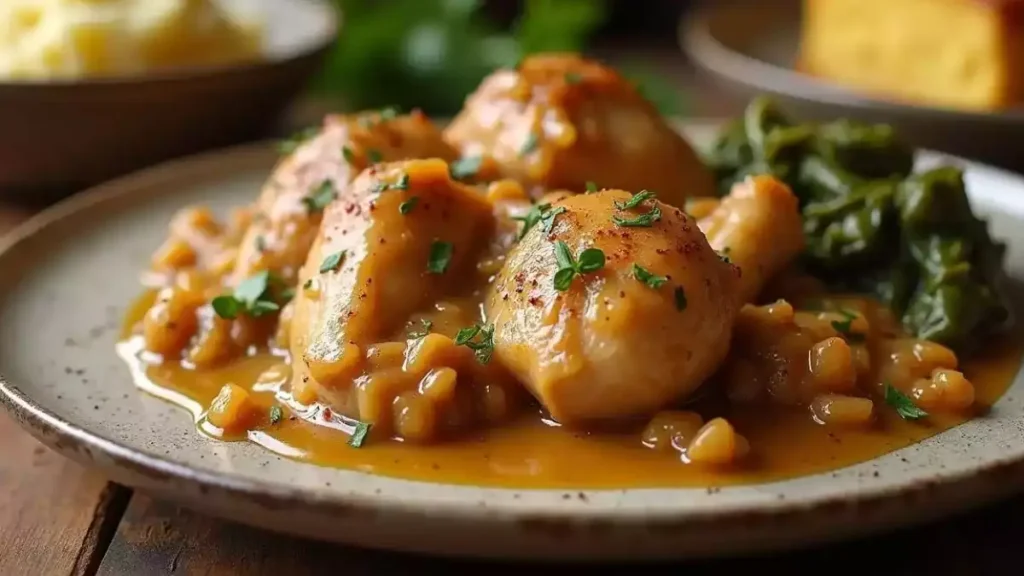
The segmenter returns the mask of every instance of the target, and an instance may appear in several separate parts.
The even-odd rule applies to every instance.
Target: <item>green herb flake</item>
[[[917,406],[909,397],[893,386],[888,381],[884,385],[884,400],[890,407],[894,408],[899,416],[905,420],[917,420],[928,416],[928,413]]]
[[[633,218],[622,218],[616,215],[611,216],[613,223],[622,227],[651,227],[656,222],[660,220],[662,215],[660,208],[658,206],[654,206],[651,211]]]
[[[267,246],[265,238],[263,235],[258,235],[255,239],[254,245],[256,250],[261,253],[266,251]]]
[[[471,156],[464,157],[450,164],[449,171],[452,179],[457,180],[465,180],[473,178],[478,172],[482,163],[482,156]]]
[[[682,286],[677,286],[674,291],[674,298],[676,307],[678,311],[684,311],[687,307],[688,303],[685,291]]]
[[[731,251],[731,247],[727,246],[717,253],[720,259],[727,264],[731,264],[732,262],[730,256]]]
[[[420,329],[416,330],[411,330],[408,334],[409,339],[419,339],[423,338],[428,335],[431,331],[433,326],[433,322],[427,319],[420,319]]]
[[[668,281],[667,276],[658,276],[638,264],[634,263],[632,269],[634,278],[653,289],[658,289]]]
[[[599,189],[596,183],[592,181],[587,181],[585,184],[585,189],[586,193],[596,193]]]
[[[276,311],[280,309],[280,305],[270,298],[270,290],[271,274],[267,271],[263,271],[243,280],[234,290],[232,294],[226,294],[215,297],[211,303],[215,313],[223,319],[233,319],[243,313],[253,317],[259,317],[267,313]]]
[[[520,148],[519,153],[520,156],[526,156],[535,151],[539,143],[539,139],[536,133],[530,132]]]
[[[227,319],[235,319],[242,309],[242,304],[231,295],[221,295],[214,298],[211,304],[216,314],[222,318]]]
[[[399,211],[402,215],[406,215],[410,213],[416,206],[420,200],[418,196],[413,196],[408,199],[402,202],[399,206]]]
[[[408,173],[403,173],[399,178],[396,183],[389,186],[390,189],[406,191],[410,188],[410,177]]]
[[[280,295],[280,299],[284,302],[288,302],[294,299],[296,292],[295,288],[290,287],[281,291]]]
[[[566,73],[564,77],[566,84],[573,85],[579,84],[583,80],[582,76],[578,73],[570,72],[571,73]]]
[[[453,253],[453,243],[434,240],[431,245],[427,267],[429,272],[436,274],[443,274],[448,269]]]
[[[524,222],[517,239],[521,240],[529,230],[539,223],[543,223],[543,229],[545,233],[550,233],[554,225],[555,219],[558,215],[567,212],[566,208],[561,206],[552,209],[550,204],[546,203],[532,206],[529,212],[524,216],[513,217],[514,220]]]
[[[379,150],[371,148],[367,150],[367,159],[371,164],[375,164],[380,163],[383,159],[383,155]]]
[[[485,365],[489,363],[493,354],[494,346],[494,326],[477,324],[473,326],[461,329],[456,333],[455,344],[461,346],[465,346],[474,351],[474,354],[478,362]]]
[[[354,448],[361,448],[365,442],[371,428],[370,424],[362,422],[356,423],[348,441],[348,445]]]
[[[850,340],[854,340],[854,341],[863,339],[863,335],[852,331],[852,322],[858,318],[858,314],[845,309],[839,309],[838,312],[845,318],[842,320],[833,320],[830,325],[838,332]]]
[[[383,121],[387,121],[394,120],[399,114],[399,108],[393,107],[386,107],[380,111],[380,119]]]
[[[341,250],[327,256],[323,259],[319,269],[319,273],[327,273],[336,270],[342,262],[346,255],[346,250]]]
[[[283,418],[283,411],[281,407],[277,405],[270,407],[269,414],[270,425],[275,425],[279,423]]]
[[[328,180],[324,180],[307,195],[301,200],[309,213],[315,213],[322,212],[337,196],[337,192],[332,181]]]
[[[295,152],[302,144],[316,136],[320,132],[320,128],[316,126],[311,126],[299,131],[286,140],[279,142],[277,146],[279,153],[287,155]]]
[[[605,254],[600,249],[594,248],[588,248],[581,253],[577,261],[579,273],[589,273],[599,270],[604,267],[605,261]]]
[[[597,271],[604,267],[605,261],[605,254],[598,248],[589,248],[582,251],[578,258],[574,258],[567,244],[559,239],[554,245],[554,251],[558,269],[554,276],[554,288],[559,291],[567,291],[576,276]]]
[[[347,146],[342,146],[342,156],[346,163],[353,165],[355,162],[355,157],[354,153],[351,148]]]
[[[310,278],[305,281],[303,285],[303,289],[307,289],[307,290],[311,288],[313,284],[313,280],[314,279]]]
[[[633,195],[628,201],[624,202],[614,201],[615,207],[619,210],[629,210],[636,207],[646,200],[655,199],[656,197],[656,193],[645,189]]]

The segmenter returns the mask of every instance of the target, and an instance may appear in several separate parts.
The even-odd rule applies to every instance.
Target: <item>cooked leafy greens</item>
[[[913,150],[899,139],[890,126],[839,120],[823,124],[797,124],[785,117],[767,97],[753,100],[743,116],[726,127],[706,156],[723,194],[748,175],[769,173],[786,182],[798,197],[803,214],[806,247],[801,264],[810,272],[838,288],[873,294],[892,308],[909,332],[966,354],[991,333],[1010,323],[1010,309],[1000,291],[1005,245],[991,238],[985,222],[972,213],[961,169],[948,165],[913,174]]]

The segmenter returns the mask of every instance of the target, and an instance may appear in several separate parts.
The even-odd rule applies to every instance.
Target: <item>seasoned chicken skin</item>
[[[230,284],[235,285],[257,272],[269,270],[289,284],[294,283],[298,268],[305,262],[320,223],[324,206],[331,197],[343,191],[363,169],[376,162],[420,158],[440,158],[452,161],[458,153],[443,141],[440,133],[427,117],[420,113],[403,116],[383,115],[379,113],[364,113],[357,115],[332,115],[326,117],[320,133],[301,145],[280,163],[264,188],[256,205],[256,214],[243,239]]]
[[[709,245],[694,220],[678,209],[650,198],[629,209],[620,207],[634,196],[621,190],[606,190],[597,193],[571,196],[553,203],[549,212],[554,218],[534,225],[509,255],[486,300],[487,319],[494,325],[494,352],[496,359],[515,375],[557,420],[568,424],[649,414],[693,392],[717,367],[727,353],[733,322],[738,310],[738,269],[722,260]],[[574,276],[565,291],[556,290],[556,275],[561,267],[555,250],[562,241],[579,264],[583,250],[595,248],[604,252],[604,267]],[[620,226],[613,222],[633,219],[661,211],[649,227]]]
[[[468,157],[483,156],[482,171],[497,170],[489,177],[509,177],[520,181],[538,196],[546,190],[565,189],[581,193],[590,181],[604,188],[645,189],[655,190],[662,201],[680,208],[687,197],[714,195],[715,185],[711,174],[684,139],[665,122],[654,107],[614,70],[573,54],[548,54],[528,57],[514,70],[501,70],[491,74],[467,100],[462,111],[444,132],[445,138]]]
[[[383,164],[363,172],[344,193],[325,210],[324,219],[306,261],[299,274],[300,282],[290,329],[290,349],[296,362],[292,390],[304,402],[319,396],[337,410],[352,416],[359,416],[352,382],[365,370],[366,347],[389,339],[415,311],[426,309],[472,274],[478,252],[487,244],[479,239],[490,237],[494,224],[490,203],[477,190],[450,179],[448,164],[439,158]]]
[[[742,272],[739,293],[742,303],[753,302],[768,280],[780,272],[798,256],[804,247],[802,221],[797,198],[785,184],[770,176],[755,176],[737,184],[711,213],[698,221],[699,228],[706,235],[710,245],[738,266]]]

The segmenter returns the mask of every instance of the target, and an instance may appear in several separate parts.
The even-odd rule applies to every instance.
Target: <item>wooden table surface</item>
[[[203,516],[110,482],[95,473],[48,450],[17,427],[6,415],[0,412],[0,576],[103,575],[223,574],[228,575],[376,574],[448,571],[457,568],[494,570],[511,567],[507,564],[446,560],[364,550],[293,538]],[[1004,574],[1021,573],[1016,565],[1024,536],[1024,496],[939,523],[827,547],[773,556],[653,566],[646,570],[666,574],[722,574],[732,570],[831,571],[838,567],[883,574]],[[691,103],[693,113],[706,116],[735,113],[736,100],[712,90],[690,91],[700,99]],[[27,209],[0,205],[0,235],[29,215]],[[589,569],[599,574],[618,574],[635,566],[604,566]],[[565,567],[529,565],[531,572],[554,572]],[[691,83],[691,77],[672,75],[681,84]]]

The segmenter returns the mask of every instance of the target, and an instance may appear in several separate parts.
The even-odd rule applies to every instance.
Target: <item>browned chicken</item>
[[[306,259],[318,228],[324,208],[335,197],[365,168],[375,163],[407,159],[436,157],[451,161],[457,157],[457,152],[442,141],[440,133],[427,117],[419,113],[403,116],[378,113],[365,113],[351,116],[332,115],[326,118],[319,134],[307,141],[281,162],[264,188],[257,204],[256,214],[243,240],[230,284],[234,286],[258,271],[269,270],[289,284],[294,282],[298,269]]]
[[[363,172],[339,199],[328,206],[318,235],[300,272],[300,284],[290,329],[291,350],[296,362],[292,393],[305,401],[318,396],[328,401],[335,409],[352,416],[361,416],[357,395],[353,393],[359,376],[368,368],[366,354],[368,346],[388,340],[414,312],[426,309],[471,276],[478,256],[492,230],[494,221],[489,201],[475,189],[451,180],[447,163],[437,158],[385,164]]]
[[[770,176],[755,176],[737,184],[711,213],[697,222],[712,247],[740,268],[742,272],[739,294],[742,303],[753,302],[768,280],[784,269],[803,250],[804,238],[797,198],[785,184]]]
[[[692,392],[715,370],[727,352],[733,320],[737,311],[738,269],[724,262],[711,248],[693,220],[681,210],[652,199],[615,189],[570,197],[555,202],[510,253],[487,298],[487,317],[494,326],[494,357],[517,376],[559,422],[568,423],[646,415]]]
[[[489,76],[467,100],[463,110],[445,131],[444,136],[467,157],[484,157],[483,169],[497,169],[496,177],[509,177],[521,181],[538,196],[546,190],[561,188],[581,193],[590,181],[603,188],[648,189],[656,191],[660,200],[680,208],[687,197],[714,195],[714,178],[684,139],[666,123],[651,104],[641,96],[633,86],[612,69],[574,54],[548,54],[528,57],[514,70],[500,70]]]
[[[487,299],[488,318],[495,326],[495,354],[560,422],[571,423],[646,415],[688,396],[716,370],[729,349],[731,331],[739,308],[758,294],[767,279],[792,262],[802,249],[802,231],[796,199],[786,186],[769,177],[757,177],[740,184],[699,223],[682,212],[649,197],[610,190],[568,197],[551,203],[510,254]],[[583,269],[590,261],[585,250],[595,248],[604,254],[603,265],[590,270]],[[558,257],[559,242],[564,242],[575,263]],[[558,275],[573,276],[564,292],[557,288]]]

